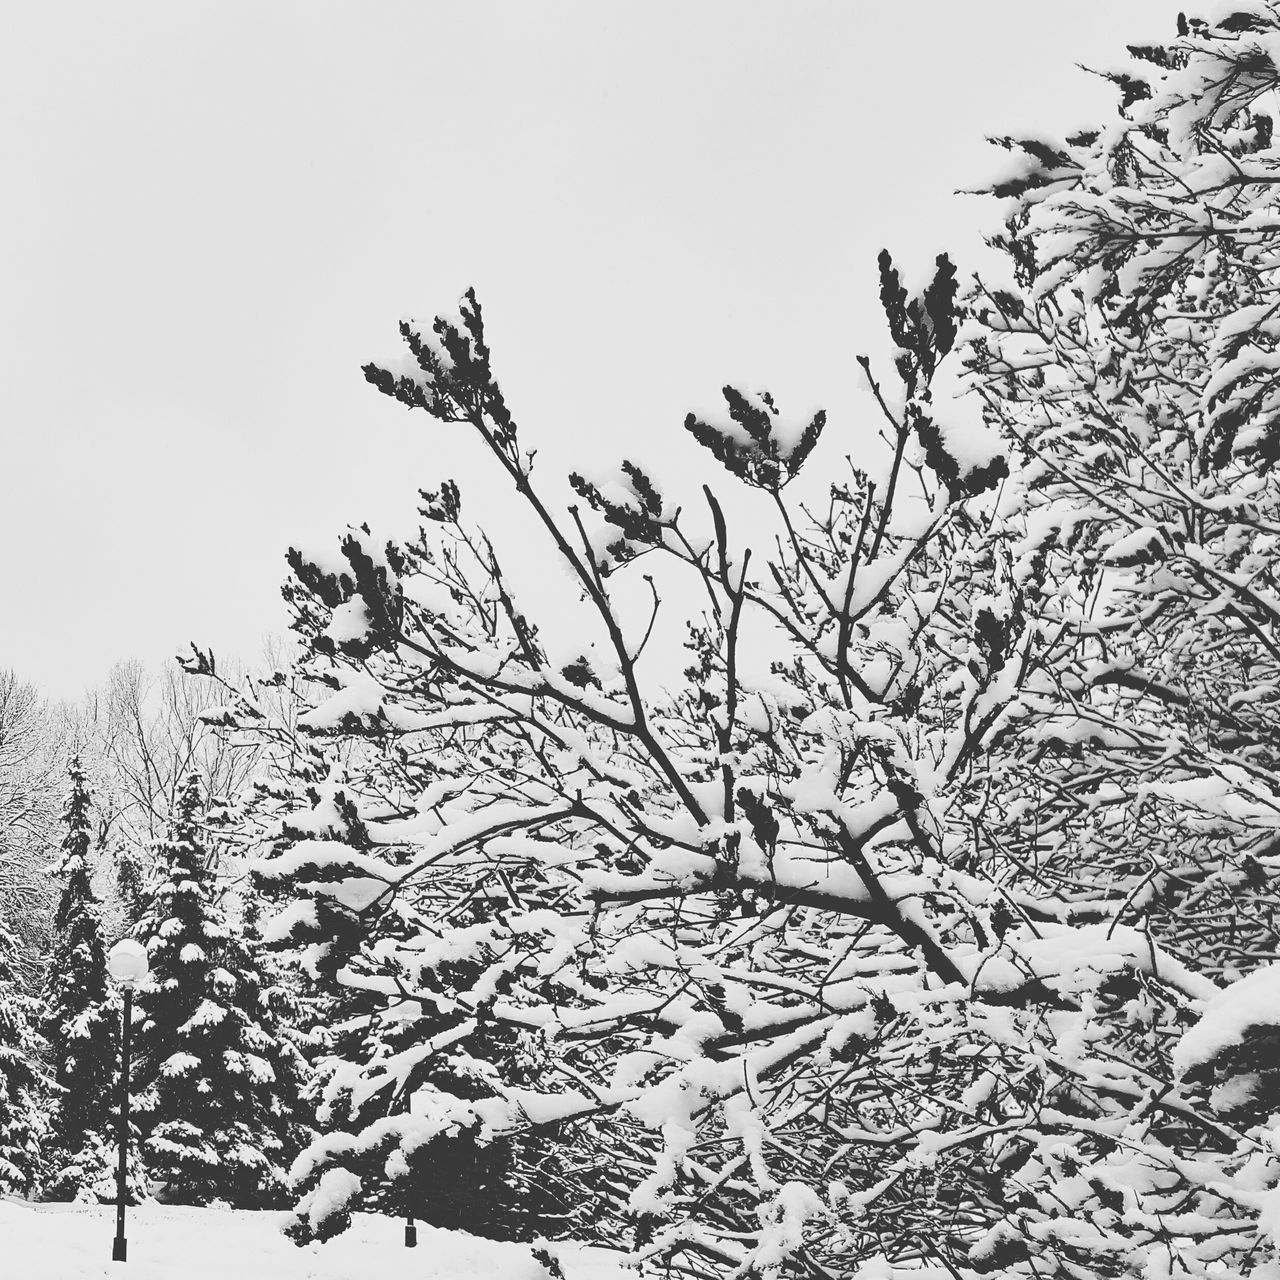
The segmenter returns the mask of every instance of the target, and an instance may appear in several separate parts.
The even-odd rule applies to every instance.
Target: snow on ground
[[[109,1205],[32,1205],[16,1200],[0,1200],[0,1272],[24,1280],[176,1280],[388,1280],[548,1280],[548,1272],[531,1254],[531,1246],[496,1242],[418,1224],[418,1247],[405,1249],[402,1221],[374,1215],[356,1215],[352,1229],[328,1243],[298,1248],[278,1230],[287,1214],[145,1204],[129,1210],[127,1222],[128,1262],[111,1261],[116,1209]],[[634,1280],[634,1272],[624,1271],[620,1254],[553,1243],[546,1247],[558,1258],[566,1280]]]

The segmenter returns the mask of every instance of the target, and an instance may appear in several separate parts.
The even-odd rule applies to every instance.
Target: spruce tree
[[[12,962],[17,947],[10,934],[0,925],[0,1193],[24,1195],[30,1193],[38,1180],[40,1149],[44,1128],[44,1115],[41,1098],[43,1079],[38,1065],[39,1055],[38,1036],[35,1027],[37,1004],[31,997],[24,995],[17,983]]]
[[[157,885],[137,930],[148,949],[152,972],[139,993],[139,1052],[147,1085],[138,1102],[147,1166],[164,1188],[158,1193],[171,1202],[202,1204],[222,1202],[246,1209],[280,1204],[285,1195],[285,1167],[303,1136],[295,1115],[303,1060],[275,1024],[276,1001],[246,942],[231,930],[219,901],[200,822],[200,778],[193,773],[185,780],[167,836],[158,846]]]
[[[53,1076],[57,1091],[51,1112],[46,1198],[52,1199],[110,1198],[114,1194],[111,1174],[115,1159],[111,1145],[113,1113],[112,1088],[117,1071],[118,1014],[108,993],[104,943],[98,901],[91,886],[91,798],[79,756],[69,764],[71,791],[62,819],[66,831],[57,872],[63,886],[55,921],[55,938],[44,993],[44,1034],[50,1045]]]

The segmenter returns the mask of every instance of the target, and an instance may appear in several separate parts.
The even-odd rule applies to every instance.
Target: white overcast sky
[[[329,543],[351,521],[402,529],[418,488],[457,474],[470,512],[502,521],[506,493],[486,493],[465,442],[377,395],[359,373],[364,360],[394,352],[399,317],[446,309],[468,284],[480,291],[503,389],[548,473],[638,454],[684,468],[692,454],[679,423],[727,381],[771,389],[784,405],[826,404],[839,448],[858,454],[875,429],[853,357],[880,348],[874,257],[885,245],[916,274],[943,248],[971,267],[988,208],[953,193],[999,168],[985,134],[1076,129],[1105,114],[1113,93],[1074,64],[1117,64],[1126,44],[1170,36],[1178,4],[1139,0],[987,0],[562,3],[317,2],[7,3],[0,57],[0,130],[5,180],[0,212],[0,662],[57,696],[76,696],[123,656],[159,661],[191,640],[252,657],[263,635],[286,626],[278,594],[288,545]]]

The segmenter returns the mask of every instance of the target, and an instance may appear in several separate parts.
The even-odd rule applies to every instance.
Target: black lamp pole
[[[112,1260],[122,1262],[127,1260],[127,1240],[125,1234],[125,1224],[127,1185],[127,1157],[129,1114],[130,1043],[132,1000],[132,983],[125,983],[122,1024],[122,1058],[120,1084],[118,1146],[116,1235],[113,1244]]]
[[[406,1248],[413,1248],[417,1246],[417,1232],[412,1209],[408,1209],[406,1213],[404,1243]],[[412,1096],[406,1088],[404,1095],[404,1110],[407,1115],[412,1112]]]

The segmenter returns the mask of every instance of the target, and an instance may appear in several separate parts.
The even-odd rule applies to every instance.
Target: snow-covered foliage
[[[41,1147],[45,1129],[44,1096],[47,1088],[40,1067],[41,1050],[37,1030],[39,1007],[35,999],[23,993],[16,982],[13,962],[18,948],[11,937],[0,927],[0,1194],[27,1194],[35,1188],[39,1179]]]
[[[562,513],[497,383],[474,295],[452,317],[402,325],[402,355],[364,370],[376,389],[473,441],[581,596],[566,650],[534,589],[514,579],[448,479],[423,492],[419,536],[389,545],[360,525],[330,554],[292,551],[286,592],[300,649],[268,680],[235,680],[200,653],[154,697],[140,668],[119,668],[90,745],[112,799],[95,825],[84,766],[73,762],[41,1023],[50,1080],[13,969],[43,944],[38,853],[50,847],[49,744],[34,690],[0,676],[0,1192],[110,1198],[119,1003],[108,990],[91,851],[104,840],[121,856],[125,903],[151,953],[152,983],[139,993],[140,1123],[153,1173],[170,1199],[260,1206],[280,1199],[289,1160],[297,1242],[329,1239],[370,1208],[509,1238],[582,1235],[625,1246],[654,1273],[737,1278],[1275,1280],[1280,1274],[1280,581],[1280,260],[1274,96],[1280,81],[1280,0],[1248,0],[1179,24],[1171,44],[1133,48],[1116,120],[1061,141],[1001,139],[1018,164],[1001,183],[1011,284],[978,286],[963,307],[945,255],[917,294],[882,254],[879,294],[896,354],[892,374],[861,366],[888,448],[882,475],[853,466],[822,411],[791,416],[767,393],[724,388],[725,414],[689,414],[684,427],[724,477],[681,510],[655,474],[626,459],[612,478],[569,477],[579,503]],[[255,801],[217,846],[252,854],[254,897],[227,910],[206,828],[254,767],[262,772]],[[304,1069],[295,1044],[308,1048],[318,1129],[304,1149],[293,1105]],[[295,966],[286,991],[258,939]],[[138,852],[163,830],[154,880]]]
[[[1134,63],[1111,76],[1122,92],[1118,119],[1060,142],[1005,139],[1019,165],[996,190],[1012,200],[1004,245],[1015,268],[1015,288],[982,290],[974,304],[981,321],[964,332],[972,389],[1017,448],[1004,509],[1026,526],[1014,561],[1046,660],[1026,681],[1005,769],[1010,799],[1004,849],[1048,891],[1105,906],[1117,930],[1131,927],[1185,966],[1234,985],[1207,1000],[1200,1023],[1183,1035],[1198,1006],[1142,980],[1115,988],[1108,1040],[1091,1049],[1097,1090],[1087,1122],[1016,1168],[1016,1211],[977,1249],[1006,1275],[1276,1275],[1279,1092],[1273,1067],[1277,1017],[1274,974],[1280,862],[1280,599],[1276,581],[1280,502],[1277,378],[1280,156],[1272,139],[1280,61],[1280,6],[1269,2],[1222,6],[1211,22],[1179,18],[1179,37],[1167,46],[1133,48]]]
[[[1002,189],[1023,191],[1006,243],[1023,279],[1020,293],[989,293],[974,353],[992,409],[1026,449],[1018,484],[1029,527],[1021,561],[1023,575],[1051,578],[1044,620],[1060,647],[1051,681],[1040,684],[1035,755],[1056,762],[1025,811],[1049,842],[1068,837],[1109,884],[1132,886],[1135,912],[1149,912],[1188,956],[1229,977],[1246,971],[1273,951],[1276,771],[1278,616],[1274,583],[1280,492],[1272,466],[1280,451],[1267,396],[1273,395],[1275,236],[1265,230],[1277,197],[1266,76],[1277,23],[1275,5],[1235,8],[1224,28],[1187,23],[1185,36],[1167,49],[1141,49],[1138,68],[1117,76],[1128,104],[1119,123],[1060,147],[1023,143],[1024,169]]]
[[[120,1001],[108,992],[105,951],[98,902],[91,885],[91,795],[78,757],[69,762],[70,791],[63,817],[66,830],[57,871],[62,890],[55,921],[55,939],[42,998],[43,1035],[49,1044],[53,1090],[42,1193],[51,1200],[114,1198],[114,1150],[110,1145],[113,1111],[112,1087],[118,1071]],[[133,1175],[135,1190],[140,1189],[136,1170]]]
[[[519,1135],[553,1137],[562,1155],[552,1173],[603,1234],[629,1238],[639,1259],[694,1275],[880,1275],[920,1265],[967,1276],[1090,1245],[1105,1217],[1083,1222],[1073,1208],[1100,1193],[1114,1218],[1127,1204],[1122,1184],[1167,1195],[1164,1128],[1197,1114],[1183,1096],[1124,1056],[1131,1041],[1155,1035],[1150,1008],[1183,1018],[1219,988],[1148,934],[1122,891],[1046,878],[1005,844],[1024,774],[1006,746],[1028,713],[1023,691],[1046,684],[1038,586],[1019,558],[1023,526],[1002,516],[994,498],[1008,468],[997,438],[957,394],[955,275],[944,257],[924,294],[912,297],[885,256],[881,295],[899,357],[892,391],[866,371],[893,453],[882,483],[850,466],[816,501],[790,494],[825,425],[820,414],[787,431],[771,398],[726,392],[730,422],[685,425],[755,498],[757,517],[739,534],[710,486],[703,515],[672,510],[656,479],[628,462],[614,485],[573,478],[584,505],[558,518],[532,476],[532,455],[493,377],[478,303],[468,294],[458,317],[402,327],[409,357],[365,372],[378,389],[477,439],[581,588],[583,658],[557,664],[489,540],[466,524],[455,485],[424,493],[424,529],[412,545],[388,545],[355,528],[333,558],[291,554],[290,600],[309,682],[330,692],[299,719],[314,748],[268,796],[283,810],[255,877],[278,900],[263,933],[347,994],[324,1074],[323,1135],[297,1163],[302,1237],[329,1234],[360,1203],[368,1177],[410,1184],[423,1152],[490,1149]],[[665,633],[653,620],[624,626],[618,601],[630,580],[649,585],[654,616],[674,607],[639,570],[648,558],[684,571],[702,595],[685,620],[684,678],[650,679],[640,656]],[[1128,1126],[1147,1124],[1152,1143],[1097,1193],[1079,1165],[1128,1146]],[[248,731],[263,717],[245,700],[226,719]]]
[[[249,690],[224,684],[232,721],[238,715],[275,745],[270,757],[287,765],[266,781],[257,818],[268,817],[270,858],[252,870],[267,899],[286,899],[287,907],[264,921],[263,941],[278,947],[299,920],[310,930],[314,943],[298,955],[302,978],[296,1023],[318,1068],[311,1093],[329,1137],[320,1158],[313,1149],[292,1170],[302,1200],[294,1233],[299,1240],[325,1239],[345,1227],[358,1206],[406,1214],[429,1223],[504,1238],[530,1239],[589,1217],[588,1184],[566,1185],[560,1141],[513,1134],[478,1144],[476,1116],[449,1117],[433,1124],[422,1120],[436,1094],[474,1100],[493,1095],[499,1061],[526,1084],[536,1079],[545,1051],[541,1038],[496,1024],[470,1028],[465,1052],[446,1051],[459,1038],[437,1010],[387,1006],[383,990],[345,982],[344,969],[361,949],[400,944],[423,921],[410,916],[408,903],[394,911],[371,911],[354,929],[345,905],[371,905],[374,895],[359,885],[334,886],[335,902],[324,896],[297,902],[284,872],[297,864],[322,877],[329,850],[346,851],[332,871],[345,879],[344,861],[353,848],[369,848],[369,838],[353,804],[362,793],[390,806],[416,803],[422,772],[444,744],[437,732],[389,741],[305,729],[310,720],[328,721],[330,705],[302,716],[303,734],[265,713]],[[414,1092],[362,1087],[349,1064],[368,1055],[397,1059],[414,1068]],[[447,990],[469,987],[482,971],[461,956],[440,971]],[[454,906],[457,926],[484,920],[491,912],[483,895]],[[579,1148],[578,1163],[600,1164],[600,1157]],[[417,1141],[401,1142],[400,1128],[414,1125]],[[328,1164],[340,1149],[347,1168],[335,1171]],[[192,668],[208,669],[209,656],[198,654]],[[412,741],[417,754],[411,760],[403,748]],[[461,768],[466,755],[459,749],[452,757]],[[486,769],[483,753],[471,767]],[[442,1052],[422,1051],[424,1041]]]
[[[284,1195],[284,1172],[305,1135],[297,1117],[305,1066],[298,1051],[277,1025],[279,1006],[244,937],[228,927],[200,827],[206,792],[201,775],[192,771],[180,789],[166,837],[157,848],[158,880],[136,931],[149,950],[150,972],[137,997],[139,1077],[145,1085],[137,1104],[146,1168],[167,1201],[191,1204],[222,1202],[235,1207],[271,1207]]]

